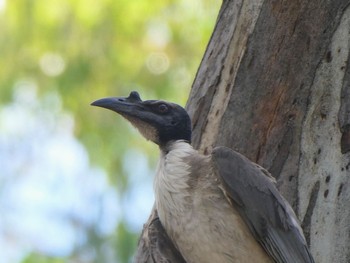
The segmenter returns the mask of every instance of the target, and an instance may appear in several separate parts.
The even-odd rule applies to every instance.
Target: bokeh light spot
[[[169,68],[170,64],[169,59],[166,53],[162,52],[153,52],[151,53],[150,53],[146,61],[146,64],[149,71],[153,74],[157,75],[165,73]]]
[[[65,62],[61,55],[56,53],[45,53],[40,59],[39,63],[40,65],[41,70],[47,75],[53,77],[57,76],[63,73],[63,72],[65,68]]]
[[[163,49],[167,46],[171,39],[171,32],[168,25],[160,21],[154,20],[148,24],[146,38],[146,40],[150,45],[159,49]]]
[[[0,0],[0,11],[4,10],[6,7],[6,0]]]

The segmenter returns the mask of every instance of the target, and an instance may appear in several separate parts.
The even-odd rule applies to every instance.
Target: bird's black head
[[[130,93],[129,97],[116,97],[104,98],[93,102],[91,105],[106,108],[114,111],[121,115],[125,118],[130,121],[130,123],[136,127],[145,138],[152,141],[160,146],[165,146],[169,141],[184,140],[190,143],[191,141],[191,121],[185,109],[176,104],[158,100],[152,100],[142,101],[138,93],[134,91]]]

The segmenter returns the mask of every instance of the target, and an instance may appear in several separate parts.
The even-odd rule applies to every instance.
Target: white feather
[[[187,190],[189,187],[188,182],[190,171],[190,167],[185,160],[192,155],[195,151],[190,144],[182,141],[177,141],[169,145],[169,151],[166,153],[162,153],[161,157],[159,161],[156,175],[154,185],[156,204],[159,216],[162,222],[167,222],[168,215],[168,211],[178,214],[183,212],[183,204],[186,196],[190,196]]]

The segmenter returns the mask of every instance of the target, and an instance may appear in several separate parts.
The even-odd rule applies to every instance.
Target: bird
[[[187,263],[252,263],[265,263],[269,262],[286,263],[314,263],[313,259],[294,211],[275,186],[275,181],[268,171],[239,153],[229,148],[222,146],[214,148],[210,154],[203,155],[191,146],[191,136],[192,130],[190,117],[184,108],[177,104],[161,100],[141,100],[140,96],[136,91],[132,91],[128,97],[108,97],[94,101],[91,105],[109,109],[119,114],[127,120],[147,139],[158,145],[160,150],[160,157],[154,180],[155,206],[157,210],[160,222],[173,243]]]

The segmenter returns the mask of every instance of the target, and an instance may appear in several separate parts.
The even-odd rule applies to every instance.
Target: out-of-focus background
[[[143,224],[147,219],[153,203],[152,181],[158,154],[157,147],[146,141],[124,120],[112,112],[88,106],[93,100],[108,96],[127,96],[132,89],[139,91],[143,99],[166,99],[184,105],[197,69],[213,28],[221,1],[205,0],[170,0],[164,1],[132,0],[0,0],[0,263],[51,263],[69,262],[89,263],[130,262]]]

